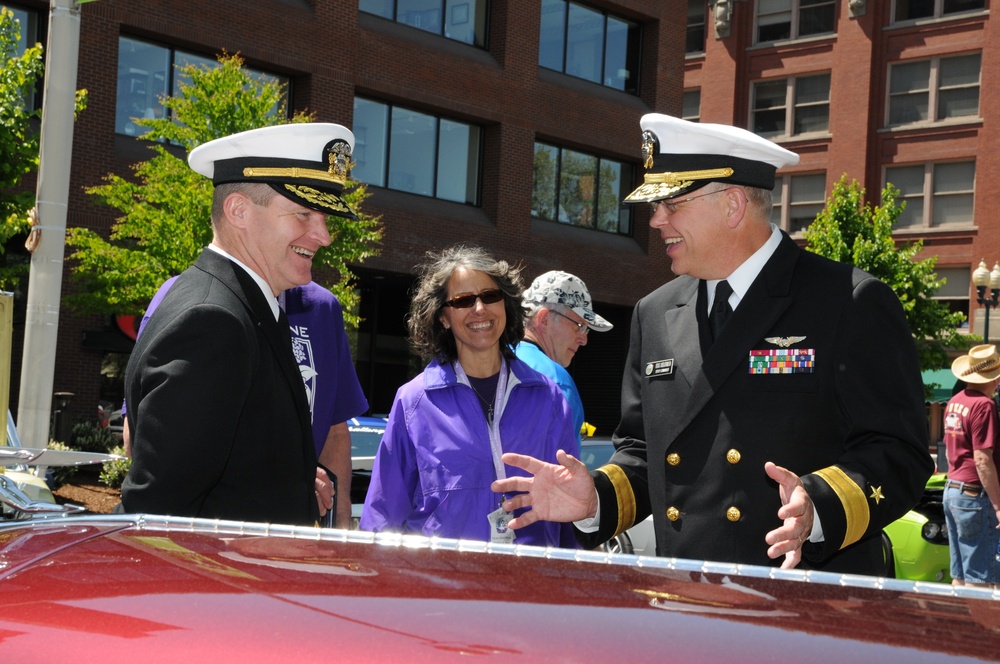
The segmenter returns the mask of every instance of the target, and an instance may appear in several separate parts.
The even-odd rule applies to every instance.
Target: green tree
[[[134,123],[149,130],[142,138],[151,142],[152,158],[132,166],[134,177],[129,179],[112,173],[104,177],[105,184],[88,188],[87,192],[122,213],[112,226],[109,240],[86,228],[72,228],[67,235],[73,276],[81,289],[65,298],[68,304],[80,310],[102,313],[141,313],[162,282],[189,267],[212,238],[210,216],[213,183],[189,168],[184,158],[175,156],[166,142],[181,146],[187,152],[204,142],[242,131],[285,123],[284,88],[274,81],[254,76],[244,69],[242,57],[223,53],[218,58],[218,66],[192,65],[178,67],[182,78],[177,96],[160,98],[171,118],[133,118]],[[369,195],[364,185],[350,180],[343,197],[358,213],[359,221],[328,217],[332,243],[318,252],[314,262],[329,269],[315,273],[320,282],[328,271],[334,276],[326,286],[342,301],[346,322],[356,326],[359,295],[349,284],[354,277],[348,264],[377,254],[382,231],[378,218],[365,215],[359,207]],[[314,119],[311,115],[296,112],[290,122],[307,122]]]
[[[32,123],[41,113],[24,102],[33,98],[37,81],[43,70],[42,47],[38,44],[31,46],[18,56],[17,52],[20,39],[20,26],[12,11],[5,7],[0,7],[0,253],[4,253],[6,245],[14,237],[26,234],[29,226],[28,211],[34,206],[35,192],[25,191],[21,185],[22,178],[37,169],[39,156],[39,136]],[[5,255],[0,268],[0,288],[11,291],[27,270],[27,261],[13,262]]]
[[[892,231],[906,203],[897,203],[899,191],[889,182],[882,192],[882,205],[874,208],[864,201],[865,191],[856,180],[849,183],[845,174],[835,185],[824,209],[805,231],[808,250],[840,262],[849,263],[884,281],[899,297],[916,344],[922,369],[944,368],[948,363],[948,348],[968,347],[970,338],[956,331],[966,317],[962,313],[950,311],[944,303],[931,298],[946,282],[935,273],[936,255],[920,260],[915,259],[924,244],[920,241],[899,245],[892,239]]]

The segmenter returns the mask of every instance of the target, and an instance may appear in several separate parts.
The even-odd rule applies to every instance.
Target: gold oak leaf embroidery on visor
[[[315,189],[310,187],[286,184],[285,188],[296,195],[314,204],[317,204],[327,208],[343,212],[352,212],[339,197]]]

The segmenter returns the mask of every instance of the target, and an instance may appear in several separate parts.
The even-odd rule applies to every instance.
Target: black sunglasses
[[[477,299],[481,300],[484,305],[487,305],[499,302],[503,299],[504,295],[500,289],[490,289],[482,291],[478,294],[468,294],[459,296],[445,302],[443,306],[461,309],[469,308],[474,306]]]

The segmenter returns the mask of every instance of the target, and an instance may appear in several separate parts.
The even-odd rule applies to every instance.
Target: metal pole
[[[80,24],[80,9],[74,0],[51,0],[41,127],[36,209],[41,233],[40,242],[31,259],[26,312],[26,321],[17,423],[21,439],[26,447],[41,448],[47,447],[53,388],[71,165]]]

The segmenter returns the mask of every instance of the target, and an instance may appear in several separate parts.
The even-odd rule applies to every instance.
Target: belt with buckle
[[[951,480],[947,480],[945,486],[949,488],[954,488],[959,490],[963,493],[970,496],[979,496],[983,491],[982,485],[959,482]]]

